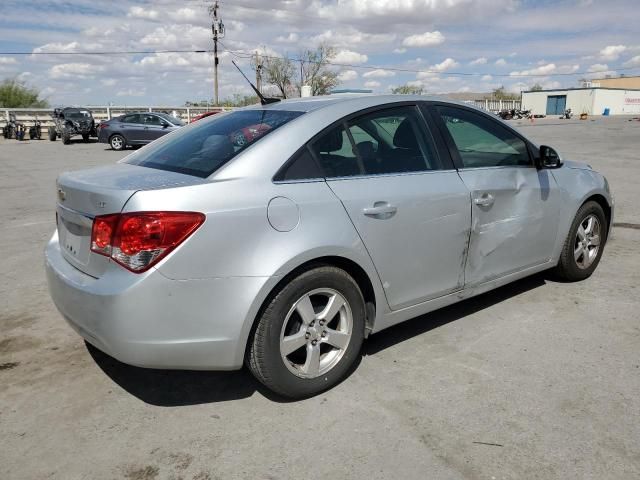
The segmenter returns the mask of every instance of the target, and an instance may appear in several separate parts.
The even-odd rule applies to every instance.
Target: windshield
[[[77,120],[81,120],[89,118],[90,116],[89,112],[75,111],[65,111],[67,112],[63,112],[64,116],[66,119]]]
[[[163,113],[157,113],[157,115],[158,115],[174,125],[181,126],[185,125],[185,123],[180,119],[171,115]]]
[[[126,158],[125,163],[203,177],[207,177],[246,148],[278,128],[304,113],[305,112],[256,110],[243,110],[224,114],[213,116],[180,129],[170,135],[164,137]]]

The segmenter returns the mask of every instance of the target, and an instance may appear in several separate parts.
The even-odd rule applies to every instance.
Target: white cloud
[[[293,33],[290,33],[286,36],[281,35],[276,38],[276,42],[283,43],[297,43],[299,40],[299,35],[296,33],[291,32]]]
[[[125,89],[126,90],[121,90],[116,93],[116,96],[134,97],[138,97],[143,96],[146,94],[146,89],[143,87],[137,89],[133,88]]]
[[[550,64],[543,65],[532,69],[519,71],[514,71],[510,72],[510,76],[516,76],[539,75],[547,75],[551,74],[556,71],[557,67],[554,63],[548,63]]]
[[[193,9],[191,8],[185,7],[177,10],[168,14],[168,17],[172,20],[179,23],[188,23],[197,22],[202,16],[202,11]],[[151,18],[157,18],[157,15]]]
[[[478,65],[482,65],[486,64],[488,60],[487,59],[486,57],[480,57],[476,59],[470,62],[469,61],[469,65],[475,66]]]
[[[381,86],[381,83],[377,81],[368,81],[364,83],[365,88],[373,89],[377,88]]]
[[[481,79],[482,81],[487,82],[491,81],[494,78],[490,75],[485,75],[481,77]]]
[[[16,59],[12,57],[0,57],[0,65],[14,65],[18,63]]]
[[[393,53],[400,54],[402,54],[406,52],[408,50],[405,48],[397,48],[393,50]]]
[[[352,70],[344,70],[338,74],[338,77],[341,82],[348,82],[354,80],[358,78],[358,74],[356,71]]]
[[[108,79],[102,79],[101,82],[104,86],[113,86],[117,83],[116,79],[110,78]]]
[[[360,53],[349,50],[341,50],[330,60],[335,63],[350,64],[357,64],[364,63],[368,61],[368,56]]]
[[[495,61],[495,63],[496,66],[504,66],[508,64],[504,58],[501,58]]]
[[[392,33],[367,33],[351,28],[342,28],[338,30],[327,30],[310,38],[308,44],[310,47],[314,47],[322,43],[326,43],[338,47],[349,48],[355,45],[362,45],[367,48],[370,44],[389,43],[395,41],[396,35]]]
[[[606,64],[595,64],[593,65],[592,65],[588,68],[588,72],[592,73],[608,71],[610,67]]]
[[[613,61],[617,60],[623,52],[627,51],[627,47],[624,45],[610,45],[612,46],[607,46],[600,51],[600,59],[604,60]]]
[[[132,18],[137,18],[150,20],[154,20],[158,19],[159,15],[158,11],[151,9],[146,9],[142,7],[138,6],[130,7],[127,17]]]
[[[103,66],[88,64],[90,63],[68,63],[66,64],[62,64],[54,65],[49,71],[49,76],[53,79],[76,78],[91,78],[105,69]]]
[[[362,76],[365,78],[386,78],[393,77],[397,74],[396,73],[392,71],[383,69],[377,69],[366,72]]]
[[[459,66],[459,63],[454,60],[455,59],[450,58],[446,58],[443,62],[431,66],[430,69],[439,72],[443,72]]]
[[[633,57],[624,63],[624,67],[631,67],[640,66],[640,55]]]
[[[438,45],[443,43],[445,39],[444,35],[439,31],[435,31],[433,32],[426,32],[422,34],[417,34],[409,36],[404,39],[402,43],[404,46],[411,47],[426,47]]]

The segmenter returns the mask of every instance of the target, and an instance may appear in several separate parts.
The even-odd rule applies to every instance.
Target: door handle
[[[492,206],[495,200],[494,196],[489,193],[485,193],[481,195],[483,196],[477,197],[473,200],[475,204],[482,207],[487,207]]]
[[[363,215],[375,218],[384,219],[391,218],[397,211],[397,207],[391,205],[387,202],[375,202],[373,207],[368,207],[363,209]]]

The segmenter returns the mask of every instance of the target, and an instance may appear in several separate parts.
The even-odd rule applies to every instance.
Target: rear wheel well
[[[584,201],[583,205],[589,201],[593,201],[599,204],[602,208],[605,214],[607,222],[607,237],[611,229],[611,209],[605,197],[599,194],[597,194],[588,198]]]
[[[347,272],[356,282],[361,291],[364,298],[366,314],[365,323],[365,338],[371,333],[375,319],[376,307],[376,302],[375,293],[372,282],[366,272],[355,262],[344,257],[334,256],[327,256],[314,259],[304,263],[297,267],[279,281],[263,302],[253,322],[253,325],[247,341],[247,346],[251,341],[257,324],[264,311],[272,300],[283,287],[294,278],[306,271],[322,266],[331,266],[339,268]]]

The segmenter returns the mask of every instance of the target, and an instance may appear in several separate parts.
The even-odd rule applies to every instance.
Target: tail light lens
[[[92,229],[91,250],[96,253],[110,257],[118,263],[134,273],[145,272],[185,240],[202,225],[205,219],[205,214],[193,212],[137,212],[131,213],[97,216],[94,220]]]

